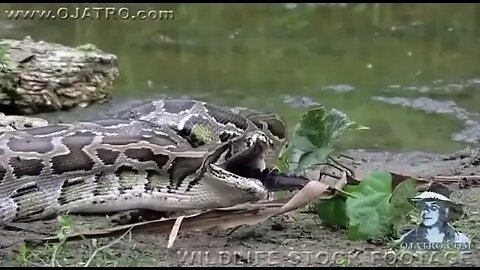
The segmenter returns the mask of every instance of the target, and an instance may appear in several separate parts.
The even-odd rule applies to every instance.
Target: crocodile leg
[[[160,212],[147,209],[139,209],[135,210],[123,211],[113,215],[109,218],[111,223],[115,225],[124,225],[131,224],[139,222],[144,221],[154,220],[168,217],[170,213],[164,212]]]
[[[275,191],[295,190],[299,190],[303,188],[310,180],[306,177],[295,175],[291,175],[284,173],[279,172],[281,171],[275,170],[266,169],[259,173],[259,174],[256,178],[262,181],[263,185],[270,191],[274,192]]]

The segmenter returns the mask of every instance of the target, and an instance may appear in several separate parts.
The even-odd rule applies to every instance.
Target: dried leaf
[[[403,175],[398,174],[390,171],[390,173],[392,177],[392,188],[395,189],[398,185],[404,181],[408,180],[413,178],[411,176]]]
[[[325,193],[329,187],[323,183],[318,181],[311,181],[290,200],[283,206],[279,210],[277,214],[282,214],[305,206],[310,203],[317,201],[318,199],[325,198]],[[330,194],[326,196],[330,196]]]
[[[172,247],[174,242],[177,237],[178,233],[179,230],[184,217],[186,216],[181,216],[177,218],[170,234],[168,243],[167,247],[168,249]]]

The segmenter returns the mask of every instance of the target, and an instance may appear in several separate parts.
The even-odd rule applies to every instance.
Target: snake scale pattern
[[[286,142],[286,128],[280,117],[271,113],[261,113],[245,108],[229,108],[189,99],[162,99],[148,102],[112,115],[108,118],[67,124],[53,124],[0,133],[0,226],[17,221],[28,221],[50,218],[63,213],[107,213],[138,209],[144,209],[162,212],[226,207],[241,203],[266,199],[269,190],[266,185],[252,173],[269,171]]]

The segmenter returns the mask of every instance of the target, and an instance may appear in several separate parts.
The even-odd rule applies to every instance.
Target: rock
[[[105,53],[91,45],[73,48],[54,43],[49,43],[42,41],[36,42],[28,37],[23,40],[0,39],[0,105],[3,111],[12,114],[30,115],[43,112],[58,111],[80,106],[84,107],[94,103],[103,103],[111,98],[114,81],[119,76],[117,56]]]
[[[5,115],[4,113],[0,113],[0,133],[11,131],[20,130],[24,130],[29,128],[40,127],[49,125],[48,121],[44,119],[24,116],[10,115]]]

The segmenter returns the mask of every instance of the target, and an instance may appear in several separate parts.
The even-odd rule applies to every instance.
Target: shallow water
[[[435,152],[448,152],[463,148],[466,143],[478,143],[480,135],[480,66],[477,61],[480,57],[480,6],[476,4],[207,4],[116,4],[116,8],[124,6],[133,10],[170,9],[174,11],[174,18],[170,20],[45,20],[9,20],[3,13],[0,19],[0,36],[7,38],[23,38],[28,35],[35,39],[75,46],[91,43],[103,50],[118,55],[121,74],[116,84],[113,103],[158,97],[162,95],[188,96],[226,105],[246,106],[278,112],[286,119],[291,128],[308,106],[323,105],[343,111],[358,123],[371,127],[371,130],[348,133],[341,148],[360,148],[401,151],[420,150]],[[0,4],[0,9],[56,9],[60,7],[74,8],[74,4]],[[86,118],[89,111],[94,114],[98,108],[77,110],[71,113],[73,118]]]

